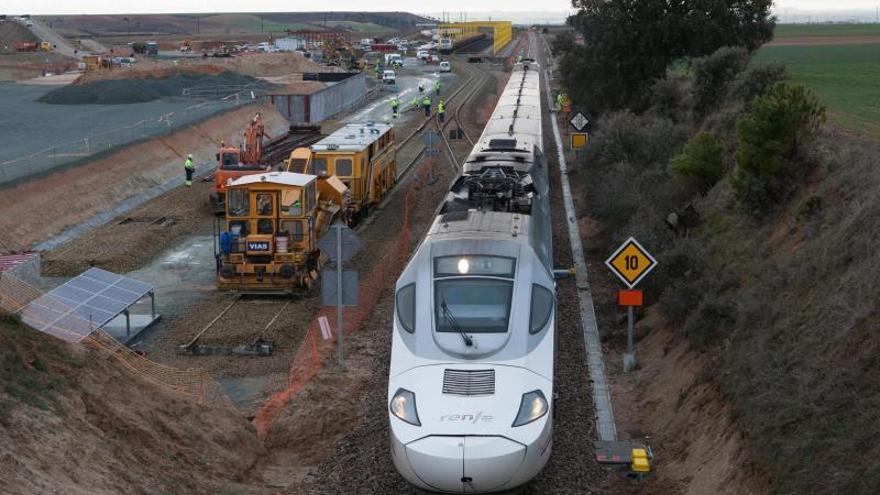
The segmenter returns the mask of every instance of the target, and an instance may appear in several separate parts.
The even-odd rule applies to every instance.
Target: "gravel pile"
[[[161,98],[182,96],[183,88],[211,85],[224,86],[237,86],[258,83],[259,79],[227,71],[217,75],[195,74],[177,74],[164,77],[149,77],[134,79],[99,80],[85,83],[62,86],[43,95],[37,100],[44,103],[68,105],[97,104],[127,104],[153,101]]]

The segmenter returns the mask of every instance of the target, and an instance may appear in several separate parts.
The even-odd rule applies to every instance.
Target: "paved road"
[[[361,109],[343,120],[350,122],[363,122],[369,120],[380,122],[388,121],[398,124],[402,123],[417,115],[423,117],[423,113],[410,111],[411,102],[413,97],[419,95],[418,86],[420,82],[430,93],[433,108],[436,108],[437,100],[432,90],[434,82],[439,79],[442,84],[441,98],[444,94],[443,90],[448,91],[454,84],[456,76],[452,73],[441,74],[437,72],[437,65],[429,66],[419,62],[414,58],[407,58],[403,69],[398,71],[396,91],[392,91],[387,87],[383,86],[382,91],[383,96],[371,102]],[[393,94],[398,97],[400,105],[400,117],[393,120],[390,103]]]
[[[75,49],[68,41],[53,30],[41,22],[34,19],[31,20],[33,24],[31,28],[32,32],[42,40],[54,44],[54,51],[63,55],[76,58],[80,58],[85,54],[81,53],[75,54]]]

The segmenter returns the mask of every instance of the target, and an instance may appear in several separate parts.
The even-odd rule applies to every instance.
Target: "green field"
[[[255,33],[261,32],[261,22],[259,17],[255,15],[245,14],[219,14],[221,15],[210,16],[202,18],[202,22],[225,26],[238,30]],[[305,23],[280,23],[268,20],[262,21],[262,28],[263,32],[291,30],[303,30],[316,29],[315,26]]]
[[[858,45],[782,46],[766,46],[760,49],[755,58],[759,62],[777,61],[785,64],[794,81],[804,84],[816,91],[821,101],[828,108],[830,120],[834,123],[851,130],[880,134],[880,50],[880,44]]]
[[[358,32],[363,32],[378,33],[392,31],[391,28],[372,23],[359,22],[355,21],[328,21],[327,23],[328,27],[340,25]],[[319,25],[323,23],[315,23]]]
[[[860,36],[880,36],[880,24],[778,24],[775,29],[774,37],[778,39],[805,37],[837,37]]]

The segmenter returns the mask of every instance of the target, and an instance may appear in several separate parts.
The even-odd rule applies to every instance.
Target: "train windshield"
[[[434,299],[436,328],[438,332],[493,333],[505,333],[508,328],[512,297],[515,262],[513,258],[494,256],[449,256],[434,258]]]
[[[456,278],[435,281],[435,306],[436,326],[437,332],[498,333],[507,332],[512,295],[513,281],[476,278]]]

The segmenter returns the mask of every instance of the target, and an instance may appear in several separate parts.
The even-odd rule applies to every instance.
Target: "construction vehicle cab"
[[[269,172],[271,167],[262,162],[264,143],[264,138],[271,138],[265,130],[261,115],[257,113],[251,121],[243,136],[244,138],[242,145],[237,147],[229,146],[222,142],[216,156],[217,164],[214,175],[215,183],[215,193],[211,198],[215,213],[222,214],[225,210],[225,193],[229,182],[244,176],[264,171]]]
[[[289,293],[299,288],[309,288],[317,273],[320,254],[316,247],[317,235],[316,222],[321,216],[317,186],[318,178],[314,175],[284,172],[272,172],[245,176],[231,182],[226,189],[226,214],[216,238],[215,250],[217,258],[218,288],[248,292]]]
[[[396,182],[396,155],[393,126],[389,124],[369,121],[365,123],[352,123],[348,124],[311,146],[312,156],[312,173],[320,177],[335,175],[351,192],[351,217],[355,222],[366,213],[369,207],[379,202]]]

